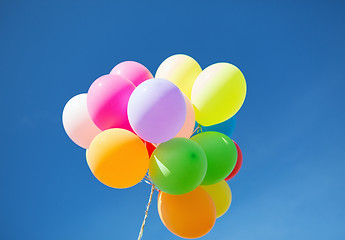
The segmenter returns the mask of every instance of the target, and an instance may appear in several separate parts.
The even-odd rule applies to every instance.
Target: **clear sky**
[[[212,240],[345,239],[345,142],[344,138],[345,128],[345,1],[186,1],[115,1],[74,1],[14,0],[0,2],[0,107],[1,111],[0,206],[0,239],[17,240],[136,239],[143,217],[150,189],[149,185],[142,183],[125,190],[111,189],[98,182],[91,174],[85,160],[85,151],[70,141],[63,129],[61,118],[64,105],[73,96],[87,91],[91,83],[98,77],[109,72],[117,63],[127,60],[139,61],[154,73],[161,62],[170,55],[183,52],[196,59],[203,68],[220,61],[232,62],[244,72],[248,86],[247,98],[237,117],[237,127],[232,137],[242,148],[244,159],[242,170],[230,183],[233,194],[233,201],[229,211],[217,221],[213,229],[204,239]],[[163,226],[157,212],[157,196],[156,192],[142,239],[178,239]]]

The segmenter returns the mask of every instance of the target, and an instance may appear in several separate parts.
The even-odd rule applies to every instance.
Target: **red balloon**
[[[150,158],[153,152],[156,148],[156,146],[149,142],[144,141],[145,144]]]
[[[235,144],[237,151],[237,161],[235,166],[233,170],[228,177],[225,178],[225,181],[227,181],[233,178],[239,171],[242,165],[243,160],[243,156],[241,150],[238,145],[235,141],[233,141]]]

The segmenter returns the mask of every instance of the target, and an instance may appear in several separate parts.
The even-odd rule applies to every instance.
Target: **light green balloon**
[[[201,185],[206,185],[215,184],[223,180],[231,173],[234,168],[236,164],[237,158],[237,150],[235,145],[233,141],[227,136],[221,133],[217,132],[209,131],[210,132],[205,132],[195,135],[191,139],[200,145],[203,149],[206,154],[207,160],[207,171],[204,179]]]
[[[178,195],[187,193],[193,190],[201,184],[205,176],[207,168],[207,161],[206,156],[202,148],[195,142],[189,139],[183,138],[174,138],[166,142],[160,144],[153,153],[150,158],[149,175],[154,185],[160,190],[169,194]]]

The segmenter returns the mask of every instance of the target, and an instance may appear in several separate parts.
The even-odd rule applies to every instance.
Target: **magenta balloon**
[[[176,85],[169,81],[164,79],[150,79],[140,84],[133,92],[129,100],[128,107],[128,116],[130,124],[137,135],[146,141],[153,143],[161,143],[167,141],[176,136],[184,124],[186,116],[186,105],[183,94]]]
[[[129,123],[127,113],[127,109],[128,101],[132,92],[134,91],[135,87],[133,83],[126,79],[120,76],[116,75],[109,75],[111,74],[102,76],[95,80],[89,89],[87,97],[87,105],[90,116],[94,123],[102,130],[113,128],[120,128],[129,130],[133,131]]]
[[[126,61],[120,63],[114,67],[110,73],[111,74],[119,75],[129,80],[136,86],[137,86],[144,81],[153,78],[153,77],[150,71],[143,65],[137,62],[133,61]]]

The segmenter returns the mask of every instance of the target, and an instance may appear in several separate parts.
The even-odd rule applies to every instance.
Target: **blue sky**
[[[61,116],[64,104],[73,96],[87,91],[91,83],[98,77],[109,72],[117,63],[127,60],[139,61],[154,73],[161,62],[170,55],[183,52],[196,59],[203,68],[220,61],[232,62],[243,71],[249,86],[244,106],[237,115],[237,126],[232,137],[242,148],[244,159],[242,170],[230,184],[233,194],[233,202],[227,214],[217,220],[215,227],[204,239],[262,240],[279,239],[345,239],[345,205],[345,149],[345,114],[344,110],[345,96],[345,5],[343,1],[272,1],[45,1],[15,1],[1,1],[0,8],[1,149],[0,186],[0,239],[33,239],[37,240],[80,239],[136,239],[142,220],[150,188],[145,182],[127,190],[115,190],[102,185],[91,174],[85,160],[85,151],[69,140],[62,127]],[[158,217],[155,193],[143,239],[178,239],[165,228]]]

